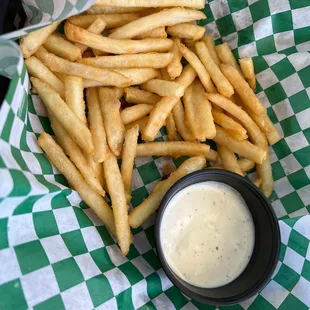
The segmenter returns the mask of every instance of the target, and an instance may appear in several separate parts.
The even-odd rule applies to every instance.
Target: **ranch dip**
[[[252,217],[242,196],[233,188],[223,183],[208,181],[186,187],[174,196],[169,203],[163,215],[160,231],[160,238],[165,259],[174,273],[188,283],[198,287],[211,288],[222,286],[231,282],[241,274],[250,260],[254,246],[255,231]]]

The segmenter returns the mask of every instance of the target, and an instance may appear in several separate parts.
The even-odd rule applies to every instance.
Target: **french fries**
[[[47,50],[48,51],[55,54],[56,55],[66,59],[70,61],[75,61],[83,57],[80,49],[76,46],[67,40],[63,38],[60,34],[54,33],[52,33],[43,45]]]
[[[67,75],[65,78],[65,100],[70,109],[74,112],[77,117],[85,124],[87,124],[86,116],[85,111],[85,103],[83,97],[84,97],[83,92],[83,79],[79,77]]]
[[[167,71],[171,79],[172,80],[173,80],[181,74],[183,68],[181,62],[181,60],[182,56],[180,52],[177,44],[180,43],[180,39],[179,38],[175,38],[174,40],[173,38],[173,44],[170,52],[173,54],[173,57],[170,63],[167,68]]]
[[[124,109],[124,110],[121,111],[121,118],[124,125],[125,123],[125,125],[135,121],[147,115],[152,111],[153,107],[152,105],[143,104],[139,104]]]
[[[217,92],[212,82],[209,74],[197,56],[185,46],[182,44],[178,44],[179,48],[184,58],[189,62],[192,67],[196,72],[205,88],[207,92],[213,93]]]
[[[53,71],[69,75],[73,75],[88,79],[92,79],[103,83],[107,86],[112,85],[112,86],[123,87],[127,86],[131,84],[131,80],[123,75],[113,71],[105,69],[100,68],[96,68],[89,66],[81,64],[70,62],[57,56],[53,54],[44,52],[40,52],[38,55],[43,63]]]
[[[38,143],[45,153],[48,158],[56,167],[66,178],[72,187],[78,192],[81,197],[89,207],[91,207],[96,214],[104,224],[110,232],[114,237],[116,234],[112,210],[111,209],[106,202],[103,197],[98,194],[88,185],[84,179],[81,174],[73,164],[66,156],[61,148],[52,138],[51,136],[46,133],[42,133],[38,139]]]
[[[49,110],[70,135],[73,140],[87,153],[92,154],[94,151],[94,146],[92,140],[91,134],[89,130],[86,126],[71,110],[64,101],[60,98],[59,94],[48,85],[44,82],[36,78],[31,78],[31,81],[36,88],[43,102]]]
[[[125,130],[124,125],[121,118],[120,111],[120,107],[121,103],[116,97],[115,93],[111,89],[105,88],[99,88],[99,97],[103,119],[107,137],[108,144],[111,150],[116,157],[120,155],[124,139]]]
[[[253,91],[247,83],[235,68],[230,65],[223,65],[223,64],[220,66],[221,70],[226,77],[234,88],[235,90],[241,98],[243,102],[253,113],[261,116],[265,114],[266,110],[262,103],[260,101],[256,96]]]
[[[25,60],[25,64],[27,69],[31,76],[35,77],[40,79],[51,86],[55,91],[59,93],[59,94],[64,100],[65,96],[65,90],[64,85],[62,81],[58,79],[58,77],[52,72],[38,59],[34,56],[32,56]]]
[[[146,16],[142,17],[123,26],[115,30],[109,37],[116,39],[129,39],[137,36],[141,34],[154,29],[158,27],[165,26],[169,26],[184,22],[188,22],[196,20],[204,19],[206,17],[204,13],[200,12],[200,11],[182,8],[170,8],[172,9],[163,10],[153,14]]]
[[[254,67],[253,63],[252,58],[246,57],[245,58],[239,59],[239,62],[243,75],[249,84],[252,89],[255,90],[256,86],[256,80],[254,71]]]
[[[195,41],[200,40],[203,36],[205,32],[205,28],[200,26],[195,25],[190,23],[182,23],[171,26],[167,26],[167,33],[172,36],[181,38],[182,39],[186,39]]]
[[[235,139],[222,128],[218,126],[216,126],[216,135],[213,140],[218,144],[228,147],[231,151],[237,154],[253,161],[256,163],[260,164],[265,160],[267,155],[267,151],[253,144],[246,140],[239,141]]]
[[[133,238],[129,227],[137,227],[156,211],[164,195],[175,182],[189,173],[204,168],[207,159],[214,168],[230,170],[240,175],[256,167],[258,177],[254,182],[268,198],[274,186],[268,147],[282,138],[268,116],[266,110],[253,91],[256,82],[252,58],[239,59],[240,68],[227,43],[216,46],[212,38],[205,33],[205,28],[196,25],[196,21],[205,18],[205,14],[196,8],[204,8],[204,0],[98,0],[85,14],[71,17],[64,24],[64,35],[56,31],[59,22],[34,32],[21,39],[21,50],[26,60],[26,66],[31,76],[32,90],[40,96],[47,109],[57,143],[48,135],[44,133],[39,137],[39,144],[52,162],[67,179],[69,183],[95,212],[118,241],[122,254],[126,256]],[[165,180],[157,183],[148,197],[128,215],[128,208],[131,198],[134,159],[141,156],[170,156],[175,157],[191,156],[177,169]],[[162,126],[166,126],[168,141],[153,143]],[[113,212],[104,199],[105,192],[110,195]],[[210,148],[209,138],[217,144],[218,152]],[[189,63],[183,68],[182,56]],[[222,162],[219,166],[218,155]],[[141,139],[147,143],[139,143]],[[117,160],[121,160],[120,168]]]
[[[161,96],[167,96],[174,97],[172,96],[181,97],[184,95],[185,87],[182,85],[172,81],[168,81],[159,79],[153,79],[148,81],[141,85],[141,88],[146,91],[155,93]]]
[[[136,156],[167,156],[169,155],[173,157],[184,156],[202,156],[207,158],[210,149],[209,145],[189,142],[181,141],[172,141],[174,142],[168,141],[170,142],[151,142],[147,143],[139,144],[137,146]]]
[[[234,91],[233,87],[232,86],[227,79],[222,73],[218,66],[215,63],[205,43],[203,42],[197,42],[195,45],[196,50],[199,58],[203,65],[204,65],[217,89],[220,93],[226,97],[229,97],[233,95]]]
[[[136,53],[159,52],[165,52],[169,51],[173,43],[172,40],[165,38],[157,38],[138,40],[119,40],[101,36],[90,32],[84,29],[67,22],[64,27],[65,33],[69,40],[79,43],[87,45],[92,48],[94,48],[104,52],[115,54],[132,54]]]
[[[161,98],[160,96],[137,88],[129,87],[130,88],[125,88],[125,98],[126,102],[133,104],[142,104],[155,105]]]
[[[135,125],[125,133],[125,139],[122,152],[122,156],[121,173],[124,185],[125,192],[127,201],[127,203],[129,203],[131,199],[132,176],[134,161],[134,159],[136,155],[136,151],[137,141],[139,133],[139,126]]]
[[[235,155],[231,150],[226,147],[221,145],[217,145],[217,148],[219,156],[222,162],[222,165],[225,170],[228,170],[243,176],[243,174],[238,164],[238,163],[237,159]]]
[[[39,49],[41,45],[43,45],[50,35],[51,34],[55,31],[60,23],[61,22],[56,22],[52,24],[44,27],[29,34],[21,39],[20,44],[20,49],[24,58],[28,58],[32,55]]]
[[[88,117],[89,125],[95,149],[94,158],[94,163],[102,163],[106,158],[109,150],[108,148],[106,134],[104,126],[98,94],[97,89],[93,88],[88,88],[86,91],[86,96],[88,108]]]
[[[98,5],[117,7],[126,7],[130,8],[135,7],[168,7],[179,6],[190,7],[200,9],[204,8],[204,1],[202,0],[148,0],[97,0],[95,4]]]
[[[170,53],[147,53],[145,54],[135,54],[112,56],[101,56],[94,58],[93,57],[89,58],[84,58],[78,61],[80,63],[100,68],[106,68],[110,69],[119,68],[163,68],[167,66],[171,61],[174,56]]]
[[[172,172],[168,179],[161,181],[160,185],[158,185],[156,190],[151,193],[140,205],[133,209],[129,216],[129,223],[131,227],[136,228],[139,226],[157,210],[159,206],[162,199],[171,186],[176,183],[179,179],[192,172],[202,169],[206,165],[206,161],[204,157],[198,156],[189,159],[182,163],[179,168]]]
[[[112,205],[113,212],[116,230],[116,234],[119,246],[120,246],[122,254],[125,256],[128,254],[132,236],[130,231],[128,219],[128,210],[126,200],[125,190],[124,185],[117,161],[117,158],[110,152],[104,162],[104,173],[110,197],[111,197]]]

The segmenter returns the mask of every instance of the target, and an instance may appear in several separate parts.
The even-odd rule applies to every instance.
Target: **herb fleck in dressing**
[[[161,223],[160,238],[165,258],[173,271],[183,280],[198,287],[211,288],[222,286],[231,282],[239,276],[247,265],[253,252],[255,231],[252,217],[242,196],[234,188],[222,183],[210,181],[192,185],[182,190],[173,197],[166,209]]]

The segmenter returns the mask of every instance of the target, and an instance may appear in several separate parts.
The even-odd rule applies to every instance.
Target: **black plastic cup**
[[[262,192],[250,181],[234,173],[228,171],[217,169],[206,169],[189,174],[177,182],[167,193],[162,200],[158,215],[155,229],[156,235],[156,242],[157,252],[162,265],[168,277],[174,285],[180,289],[185,295],[202,303],[221,306],[236,304],[251,297],[257,293],[267,284],[275,269],[279,257],[280,245],[280,232],[278,222],[275,214],[269,202]],[[224,183],[232,187],[240,193],[245,201],[251,213],[254,222],[255,230],[255,243],[253,253],[247,266],[240,276],[233,281],[223,286],[215,288],[202,288],[194,286],[186,282],[177,276],[169,266],[165,258],[161,244],[160,235],[161,222],[167,206],[174,195],[186,187],[198,183],[207,181],[215,181]]]

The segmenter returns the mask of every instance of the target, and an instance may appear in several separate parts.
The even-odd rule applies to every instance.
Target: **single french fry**
[[[207,158],[207,160],[215,162],[218,158],[218,153],[214,150],[210,148]]]
[[[191,23],[179,23],[172,26],[168,26],[167,29],[167,33],[172,36],[181,38],[182,39],[195,40],[193,41],[199,40],[202,38],[205,32],[205,28],[201,26],[195,25]]]
[[[191,142],[195,141],[195,138],[191,132],[188,128],[185,122],[185,114],[183,106],[181,100],[178,100],[178,101],[175,105],[172,111],[176,126],[178,132],[185,141],[189,141]]]
[[[81,150],[77,144],[73,141],[64,128],[52,114],[49,114],[49,118],[51,122],[51,126],[55,134],[57,142],[75,165],[83,176],[85,180],[99,195],[104,196],[105,193],[99,181],[95,176],[93,172]]]
[[[206,161],[204,157],[200,156],[196,156],[188,159],[181,164],[175,171],[171,173],[169,177],[165,180],[160,182],[160,185],[156,186],[156,191],[153,191],[140,205],[133,209],[129,216],[129,223],[131,227],[136,228],[143,224],[143,222],[153,214],[158,208],[162,199],[172,185],[174,185],[178,180],[192,172],[200,170],[205,167]]]
[[[131,199],[132,177],[134,161],[134,159],[136,155],[136,151],[137,141],[139,133],[139,126],[135,125],[125,133],[125,138],[122,153],[122,157],[121,172],[125,190],[126,195],[127,203],[129,203]]]
[[[38,92],[41,99],[48,109],[57,119],[65,129],[74,141],[87,153],[92,154],[94,151],[94,146],[92,140],[91,134],[89,130],[86,126],[74,113],[61,98],[57,92],[46,83],[36,78],[31,78],[31,81],[36,88]]]
[[[139,19],[141,16],[139,13],[135,12],[130,12],[132,13],[126,13],[106,14],[84,15],[78,15],[70,17],[67,20],[71,23],[75,25],[83,28],[87,28],[88,27],[98,18],[102,19],[106,24],[106,29],[109,29],[119,27],[124,25],[132,21]]]
[[[150,117],[146,116],[144,117],[139,119],[131,123],[125,125],[125,127],[126,131],[130,130],[132,128],[136,125],[140,126],[139,127],[139,130],[141,133],[146,126],[148,122],[148,118]]]
[[[220,61],[217,55],[215,48],[214,40],[213,39],[210,35],[206,34],[202,37],[201,41],[203,41],[206,45],[208,49],[215,64],[219,67],[220,65]]]
[[[137,88],[131,87],[127,88],[125,88],[125,99],[127,103],[136,104],[142,104],[155,105],[161,98],[160,96]]]
[[[179,6],[190,7],[198,9],[203,9],[205,4],[203,0],[149,0],[97,0],[95,4],[95,5],[99,5],[121,7],[126,7],[130,8],[135,7],[168,7]]]
[[[234,88],[235,90],[241,98],[243,103],[248,107],[250,111],[252,111],[254,114],[262,116],[266,113],[266,109],[260,101],[256,96],[253,91],[248,84],[242,77],[235,68],[234,68],[230,65],[224,65],[222,64],[220,68],[223,73],[229,81]]]
[[[172,81],[168,81],[159,79],[153,79],[148,81],[141,85],[140,86],[143,90],[155,93],[161,96],[167,96],[174,97],[172,96],[181,97],[184,95],[185,87],[182,85]]]
[[[248,137],[247,132],[245,128],[230,117],[214,108],[212,109],[212,113],[214,120],[214,122],[226,129],[228,133],[232,135],[237,141],[246,140]]]
[[[156,38],[167,38],[167,34],[164,26],[160,26],[162,27],[159,27],[141,34],[134,38],[137,39]]]
[[[151,68],[128,68],[124,69],[113,69],[114,72],[117,72],[131,80],[130,86],[131,85],[136,85],[144,83],[156,77],[157,77],[158,73],[155,69]]]
[[[267,151],[253,144],[246,140],[239,141],[234,138],[224,129],[218,126],[216,126],[216,135],[213,139],[216,143],[227,147],[233,152],[241,156],[260,164],[265,160],[267,155]]]
[[[211,111],[211,106],[210,101],[206,100],[204,88],[197,78],[186,90],[183,100],[185,111],[185,118],[188,128],[190,128],[192,133],[196,139],[200,141],[204,141],[207,139],[212,139],[215,135],[215,126],[213,121],[213,117]]]
[[[267,198],[270,196],[273,190],[274,186],[274,182],[272,174],[272,170],[271,166],[270,159],[269,151],[268,150],[266,159],[264,160],[262,164],[257,164],[256,167],[257,172],[258,176],[261,180],[260,188]]]
[[[92,32],[90,33],[98,34],[102,33],[106,26],[106,22],[100,18],[98,16],[87,29],[87,31]],[[80,50],[82,55],[86,50],[87,50],[88,46],[83,44],[77,43],[75,43],[75,47],[76,45]]]
[[[262,180],[258,178],[258,179],[253,180],[252,183],[258,187],[260,187],[260,186],[262,182]]]
[[[252,89],[255,90],[256,86],[256,80],[255,76],[254,67],[253,63],[252,58],[246,57],[239,59],[239,62],[243,75],[249,84]]]
[[[120,113],[120,109],[121,103],[116,97],[115,93],[111,89],[107,88],[99,88],[99,97],[103,119],[107,137],[108,144],[111,150],[116,156],[120,155],[124,139],[125,129],[121,117]]]
[[[106,134],[104,126],[98,94],[97,89],[93,88],[88,88],[86,91],[86,97],[88,109],[88,115],[89,125],[92,136],[95,149],[94,160],[97,163],[102,163],[106,157],[108,152],[108,148]]]
[[[179,44],[178,46],[184,58],[189,62],[192,67],[196,72],[205,88],[207,92],[211,93],[215,93],[217,91],[212,83],[210,76],[206,69],[199,59],[195,54],[182,44]]]
[[[106,202],[103,197],[96,193],[86,182],[81,174],[74,165],[67,157],[59,145],[53,140],[51,136],[46,133],[44,133],[39,136],[38,143],[45,153],[48,158],[55,166],[65,177],[73,188],[78,192],[81,197],[89,207],[93,209],[96,214],[110,232],[114,237],[116,235],[113,214],[111,209]]]
[[[151,112],[154,107],[155,106],[144,104],[139,104],[123,109],[121,112],[121,118],[122,120],[125,125],[135,121],[147,115]]]
[[[56,55],[66,59],[73,62],[81,58],[82,58],[82,54],[79,48],[64,38],[64,37],[57,33],[52,33],[48,38],[44,44],[43,46],[50,52],[55,54]]]
[[[167,136],[169,141],[177,141],[176,128],[175,122],[173,116],[171,112],[166,119],[166,124]]]
[[[88,79],[92,79],[105,84],[108,86],[110,85],[120,87],[122,87],[130,85],[131,81],[130,79],[117,72],[105,69],[100,68],[96,68],[89,66],[81,64],[70,62],[55,55],[50,53],[40,52],[39,56],[42,62],[53,71],[70,75],[82,77]]]
[[[188,22],[202,19],[206,18],[204,13],[196,10],[181,8],[170,8],[172,9],[162,10],[156,13],[142,17],[123,26],[115,30],[109,37],[117,39],[128,39],[133,38],[141,34],[154,29],[158,27],[165,26],[169,26],[184,22]]]
[[[122,69],[123,68],[163,68],[167,66],[171,61],[174,56],[170,53],[148,53],[144,54],[130,54],[126,55],[104,56],[100,56],[93,58],[83,58],[77,62],[80,63],[100,68],[106,68],[111,69],[118,68]]]
[[[173,54],[173,57],[170,63],[167,67],[167,71],[171,79],[172,80],[173,80],[181,74],[183,68],[181,62],[182,56],[179,50],[177,43],[180,43],[180,38],[173,38],[174,43],[173,44],[170,52]]]
[[[82,28],[76,26],[71,23],[67,22],[64,27],[65,33],[69,40],[86,45],[104,52],[115,54],[133,54],[137,53],[158,52],[166,52],[170,50],[173,43],[172,40],[165,38],[155,38],[139,40],[119,40],[101,36],[101,35],[94,34]]]
[[[238,164],[238,163],[237,159],[235,155],[231,150],[224,146],[218,144],[217,146],[218,154],[221,159],[223,168],[226,170],[228,170],[243,176],[243,174]]]
[[[154,107],[150,114],[149,119],[147,126],[143,129],[142,136],[143,140],[149,141],[153,141],[155,138],[159,130],[163,125],[166,119],[179,99],[179,97],[169,97],[165,96],[160,99],[160,100]]]
[[[32,32],[25,36],[21,38],[20,45],[20,49],[24,58],[28,58],[36,52],[39,48],[39,47],[43,45],[50,35],[52,33],[56,30],[60,22],[56,22],[52,24],[44,27],[38,30]]]
[[[264,135],[256,124],[249,116],[246,112],[239,107],[230,100],[221,95],[217,94],[206,94],[206,97],[213,103],[223,109],[229,113],[241,122],[247,131],[253,143],[262,148],[265,149],[268,147],[266,139]]]
[[[54,89],[57,91],[62,98],[65,98],[65,88],[63,82],[52,72],[38,59],[34,56],[32,56],[25,60],[25,64],[27,69],[31,76],[38,78],[47,83]]]
[[[209,74],[219,93],[220,93],[226,97],[229,97],[233,95],[234,91],[233,87],[227,79],[223,74],[219,68],[215,63],[205,43],[203,42],[197,42],[195,45],[196,50],[199,58],[202,63],[205,67]]]
[[[87,121],[85,111],[85,103],[83,97],[84,97],[83,90],[83,79],[79,77],[67,75],[65,79],[65,100],[70,109],[74,112],[77,117],[85,124],[87,124]]]
[[[266,132],[266,136],[269,144],[272,145],[273,145],[282,139],[282,137],[280,133],[279,133],[277,129],[272,122],[267,114],[264,117],[265,121],[267,126],[268,132]]]
[[[131,242],[131,234],[128,219],[128,210],[126,200],[124,184],[122,178],[121,173],[118,166],[117,159],[110,151],[104,163],[104,173],[110,197],[111,197],[114,219],[116,230],[116,234],[119,245],[122,253],[125,257],[128,253]]]
[[[239,73],[242,78],[243,78],[242,72],[240,68],[236,59],[232,53],[230,48],[228,44],[226,42],[215,47],[215,49],[219,59],[220,59],[221,63],[230,65],[236,69]]]
[[[170,141],[166,142],[152,142],[140,144],[137,145],[137,151],[136,156],[178,156],[203,156],[207,159],[210,148],[209,145],[182,141]]]
[[[146,10],[146,8],[142,7],[120,7],[101,5],[92,5],[86,12],[86,13],[91,15],[94,14],[110,14],[123,13],[127,13],[138,12]]]

